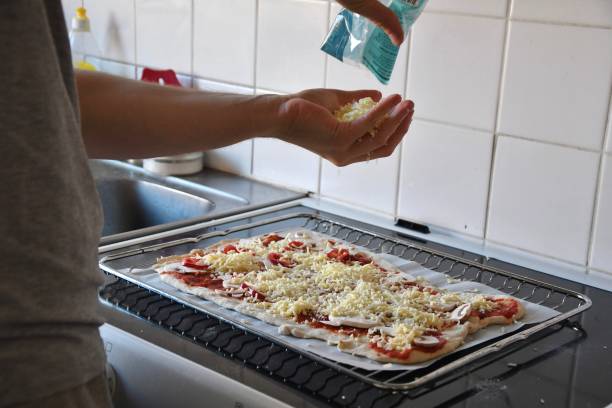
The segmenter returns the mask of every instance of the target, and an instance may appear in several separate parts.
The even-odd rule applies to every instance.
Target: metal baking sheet
[[[118,270],[125,276],[129,276],[136,280],[192,307],[223,318],[229,321],[238,322],[253,331],[262,332],[272,337],[279,338],[296,348],[314,353],[330,360],[366,370],[402,370],[411,371],[427,367],[440,358],[416,364],[383,363],[362,357],[339,351],[334,345],[329,345],[324,341],[317,339],[304,339],[279,334],[277,326],[262,321],[256,318],[220,306],[213,302],[182,291],[162,281],[156,271],[151,268],[136,268],[129,267]],[[452,282],[447,275],[426,269],[416,262],[407,261],[397,256],[388,254],[374,254],[376,261],[389,264],[411,275],[415,278],[421,277],[434,286],[456,292],[469,292],[493,295],[508,295],[478,282],[464,281]],[[464,350],[508,333],[515,331],[526,324],[538,323],[556,316],[560,313],[545,306],[534,304],[517,299],[525,306],[525,315],[523,319],[510,325],[501,326],[497,325],[490,326],[468,336],[463,346],[453,352]],[[352,245],[329,235],[316,233],[321,239],[335,239],[343,245]],[[295,232],[295,229],[274,231],[282,236],[289,233]],[[369,249],[357,246],[357,250],[370,253]]]
[[[182,303],[211,314],[238,327],[262,336],[324,364],[376,386],[393,389],[411,389],[461,366],[510,345],[582,311],[590,307],[591,300],[579,293],[455,256],[386,236],[310,213],[295,213],[245,223],[219,231],[208,232],[195,237],[170,240],[177,236],[169,232],[165,241],[145,248],[140,248],[104,257],[99,263],[102,269]],[[486,328],[473,335],[463,347],[471,349],[454,359],[445,357],[444,364],[407,381],[403,381],[403,374],[394,375],[391,380],[378,380],[374,378],[378,372],[393,371],[410,372],[432,364],[406,366],[394,364],[382,364],[344,353],[319,340],[301,339],[279,335],[276,327],[182,292],[161,282],[154,271],[149,268],[158,257],[185,253],[193,247],[203,248],[221,239],[243,238],[284,229],[277,227],[291,220],[297,226],[326,234],[378,253],[392,263],[416,276],[423,276],[434,284],[455,290],[477,289],[483,293],[513,295],[521,299],[526,309],[526,315],[521,322],[510,326]],[[508,334],[491,344],[475,347],[481,343],[501,334]],[[456,283],[445,282],[448,276],[458,277],[464,281]],[[405,260],[408,253],[419,263]],[[428,268],[424,268],[419,264],[427,264]],[[503,290],[492,289],[491,285]]]

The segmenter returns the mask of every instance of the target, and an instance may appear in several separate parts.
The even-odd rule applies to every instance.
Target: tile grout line
[[[423,13],[441,15],[448,15],[478,18],[484,18],[500,20],[508,19],[513,22],[530,23],[546,25],[552,25],[568,27],[593,28],[596,29],[605,29],[609,30],[612,29],[612,25],[610,26],[599,24],[579,23],[575,23],[564,21],[548,21],[540,19],[513,17],[509,14],[505,16],[498,16],[490,14],[481,14],[466,12],[439,10],[426,10]]]
[[[195,44],[195,0],[191,0],[190,21],[190,75],[189,73],[191,84],[191,88],[195,88],[194,71],[195,62],[194,64]]]
[[[492,193],[495,163],[499,134],[499,128],[501,117],[503,98],[505,87],[505,82],[508,59],[510,36],[511,23],[510,18],[512,12],[513,0],[509,0],[507,5],[505,27],[501,60],[499,82],[497,92],[497,103],[495,121],[493,128],[493,138],[492,142],[488,185],[486,201],[486,206],[484,215],[483,236],[483,240],[487,241],[491,211],[491,202],[493,197]]]
[[[323,159],[319,154],[318,157],[318,170],[317,179],[316,194],[320,196],[321,195],[322,181]],[[328,88],[328,77],[327,73],[328,69],[328,57],[326,54],[324,57],[323,86],[324,88]],[[330,29],[329,28],[331,13],[332,3],[327,1],[327,11],[325,23],[326,31]]]
[[[608,115],[604,131],[597,173],[597,180],[595,188],[591,222],[588,241],[586,261],[587,271],[590,267],[592,261],[593,251],[595,240],[596,227],[599,216],[599,206],[600,196],[603,189],[603,182],[604,176],[603,165],[606,154],[605,150],[610,137],[610,133],[612,133],[611,120],[612,122],[612,88],[611,86],[608,108]]]
[[[133,15],[134,35],[133,41],[134,49],[134,53],[133,57],[134,59],[133,74],[134,79],[138,81],[138,56],[137,23],[137,0],[132,0]]]
[[[560,147],[595,153],[599,153],[600,149],[592,149],[561,143],[550,141],[546,141],[538,139],[510,134],[509,133],[497,132],[501,136],[522,140],[537,143]],[[417,115],[413,119],[423,122],[466,130],[484,133],[491,133],[492,129],[486,129],[480,128],[434,119],[427,118]]]
[[[547,141],[526,137],[509,134],[507,133],[499,132],[499,135],[502,136],[514,139],[552,146],[581,151],[586,152],[599,154],[602,151],[599,149],[592,149],[560,143],[557,142]]]
[[[401,144],[395,149],[398,149],[398,157],[396,173],[394,204],[393,215],[395,220],[399,219],[399,210],[400,192],[402,171],[401,173],[403,158],[403,150],[405,141],[402,138]],[[413,46],[413,27],[411,27],[408,34],[409,36],[406,42],[407,52],[407,58],[403,88],[403,98],[408,100],[408,83],[410,72],[411,54]],[[415,112],[416,110],[416,103],[415,105]],[[412,127],[412,122],[410,126]]]
[[[532,255],[545,259],[563,263],[564,264],[569,266],[574,267],[584,268],[584,274],[586,275],[587,268],[584,264],[573,261],[548,254],[532,250],[512,244],[502,241],[493,239],[489,239],[485,241],[485,245],[489,244],[503,248],[505,248],[521,252],[525,254]]]
[[[424,117],[418,115],[414,117],[414,120],[417,120],[433,124],[454,127],[465,130],[468,130],[480,132],[490,133],[492,129],[487,129],[475,127],[467,125],[455,123],[437,119],[433,119]]]
[[[253,82],[252,87],[253,95],[257,95],[257,60],[258,56],[259,28],[259,18],[260,0],[254,0],[255,4],[254,23],[254,36],[253,40],[254,52],[253,56],[254,56],[252,69],[253,73]],[[255,137],[251,141],[251,154],[249,174],[252,177],[254,177],[255,160]]]

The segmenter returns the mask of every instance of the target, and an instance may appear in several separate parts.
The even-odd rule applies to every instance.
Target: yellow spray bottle
[[[82,5],[76,9],[76,13],[72,20],[70,35],[70,42],[72,54],[72,60],[74,68],[85,70],[95,71],[96,67],[88,60],[89,57],[101,55],[98,46],[91,32],[90,25],[90,21],[87,15],[86,9]]]

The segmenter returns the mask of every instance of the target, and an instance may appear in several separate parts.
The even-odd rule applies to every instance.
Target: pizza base
[[[516,300],[518,307],[518,312],[510,318],[502,316],[494,316],[483,318],[473,316],[443,333],[446,342],[443,347],[435,351],[427,352],[415,348],[410,351],[408,358],[399,358],[393,357],[369,347],[370,336],[366,335],[355,335],[336,332],[321,328],[312,327],[307,323],[298,323],[292,319],[270,314],[264,309],[260,308],[249,302],[245,302],[242,298],[232,298],[205,287],[191,286],[169,274],[164,272],[164,265],[180,262],[184,259],[196,255],[201,255],[211,250],[215,250],[226,245],[239,245],[240,239],[222,240],[205,249],[193,249],[188,254],[171,256],[160,259],[153,267],[158,273],[162,281],[182,291],[213,302],[222,307],[227,308],[258,319],[278,327],[279,334],[288,335],[299,338],[311,338],[325,341],[331,345],[336,345],[339,351],[359,356],[383,363],[389,363],[412,364],[424,362],[452,352],[463,344],[467,335],[490,325],[508,325],[524,316],[525,311],[521,302],[511,297],[501,296],[495,298],[507,298]],[[385,260],[376,259],[376,255],[359,247],[360,251],[375,259],[379,265],[388,264]]]
[[[294,320],[268,314],[263,310],[243,301],[216,294],[210,289],[203,287],[195,287],[187,285],[183,281],[163,272],[159,278],[167,284],[187,293],[206,299],[226,308],[231,309],[279,327],[279,334],[308,339],[309,338],[323,340],[332,345],[336,345],[343,341],[368,341],[367,336],[353,336],[340,333],[331,332],[322,328],[315,328],[303,323],[296,323]]]
[[[344,349],[337,347],[342,351],[361,356],[384,363],[416,364],[434,359],[438,357],[452,352],[462,345],[466,337],[469,333],[469,328],[467,324],[456,326],[452,332],[447,331],[443,337],[448,341],[441,349],[431,352],[426,352],[416,349],[411,350],[408,358],[396,358],[380,352],[372,348],[367,344],[359,344],[351,348]]]
[[[469,330],[470,334],[474,333],[483,328],[487,327],[491,325],[508,325],[512,324],[516,321],[521,319],[525,314],[525,310],[523,305],[517,300],[511,297],[500,296],[496,296],[493,298],[500,299],[505,298],[514,300],[517,304],[517,313],[509,318],[500,315],[481,318],[476,316],[472,316],[468,318],[467,322],[469,323]]]
[[[204,287],[194,287],[187,285],[182,281],[168,274],[161,274],[159,278],[166,283],[183,291],[213,302],[223,307],[237,311],[278,327],[279,334],[292,336],[298,338],[323,340],[332,345],[336,345],[339,351],[354,355],[362,356],[375,361],[386,363],[414,364],[430,360],[451,352],[461,346],[469,332],[469,324],[456,326],[459,330],[443,332],[447,343],[441,348],[433,352],[425,352],[415,349],[410,352],[409,358],[394,358],[369,347],[369,336],[357,336],[331,332],[322,328],[314,328],[306,324],[297,323],[291,319],[270,315],[248,303],[221,295],[214,294],[214,292]]]

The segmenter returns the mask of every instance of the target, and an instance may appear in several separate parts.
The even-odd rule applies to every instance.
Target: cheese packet
[[[324,52],[341,61],[366,68],[371,71],[381,84],[387,84],[393,71],[399,48],[393,44],[385,32],[374,24],[364,17],[343,8],[337,16],[321,48]],[[398,17],[406,37],[410,29],[425,7],[427,0],[382,0],[382,3],[389,7]]]

